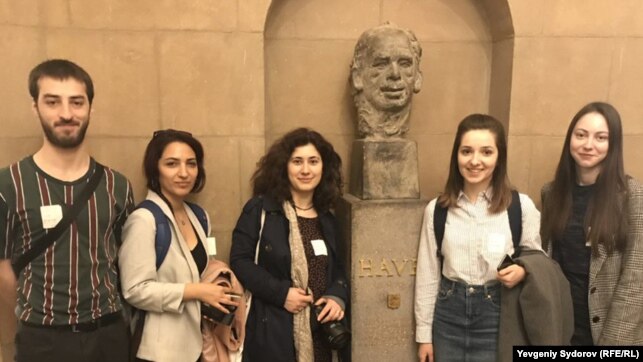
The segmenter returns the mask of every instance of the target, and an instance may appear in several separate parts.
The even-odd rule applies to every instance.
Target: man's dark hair
[[[94,89],[92,80],[88,73],[83,68],[68,60],[62,59],[51,59],[41,63],[34,68],[32,70],[29,75],[29,92],[34,102],[37,102],[39,94],[39,86],[38,81],[44,77],[48,77],[59,80],[65,80],[72,78],[84,84],[86,89],[86,93],[88,100],[91,106],[94,95]]]

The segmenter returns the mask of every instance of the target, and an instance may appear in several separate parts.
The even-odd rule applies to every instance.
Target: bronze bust
[[[403,29],[389,23],[387,23],[367,30],[361,35],[355,47],[354,55],[351,65],[350,81],[353,88],[354,99],[358,112],[358,131],[361,137],[368,139],[400,138],[409,130],[408,120],[410,114],[412,95],[420,91],[422,83],[422,74],[419,65],[422,53],[422,49],[416,37],[410,30]]]

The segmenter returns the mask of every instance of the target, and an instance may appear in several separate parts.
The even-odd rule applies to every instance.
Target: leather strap
[[[54,228],[46,232],[46,234],[34,242],[32,247],[23,254],[16,258],[17,259],[11,264],[17,279],[22,270],[38,256],[42,253],[58,239],[60,238],[70,225],[76,218],[81,209],[85,206],[91,195],[92,195],[104,173],[104,168],[100,163],[95,162],[94,172],[85,186],[71,207],[67,207],[63,204],[63,217]]]

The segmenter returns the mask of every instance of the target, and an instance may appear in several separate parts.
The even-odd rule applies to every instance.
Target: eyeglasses
[[[156,138],[157,136],[172,135],[172,134],[177,135],[175,134],[192,137],[192,133],[184,131],[171,129],[166,129],[164,130],[158,130],[153,133],[153,138]]]

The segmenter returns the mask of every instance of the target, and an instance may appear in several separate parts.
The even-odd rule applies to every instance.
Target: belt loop
[[[484,284],[484,289],[485,295],[489,296],[493,293],[497,292],[499,285],[499,283],[494,281],[495,282],[491,282]]]
[[[447,278],[444,278],[444,281],[446,281],[445,286],[446,286],[449,293],[454,293],[456,290],[458,283],[455,281],[451,280]]]
[[[457,282],[449,279],[449,290],[453,292],[454,291],[455,291],[457,286]]]

